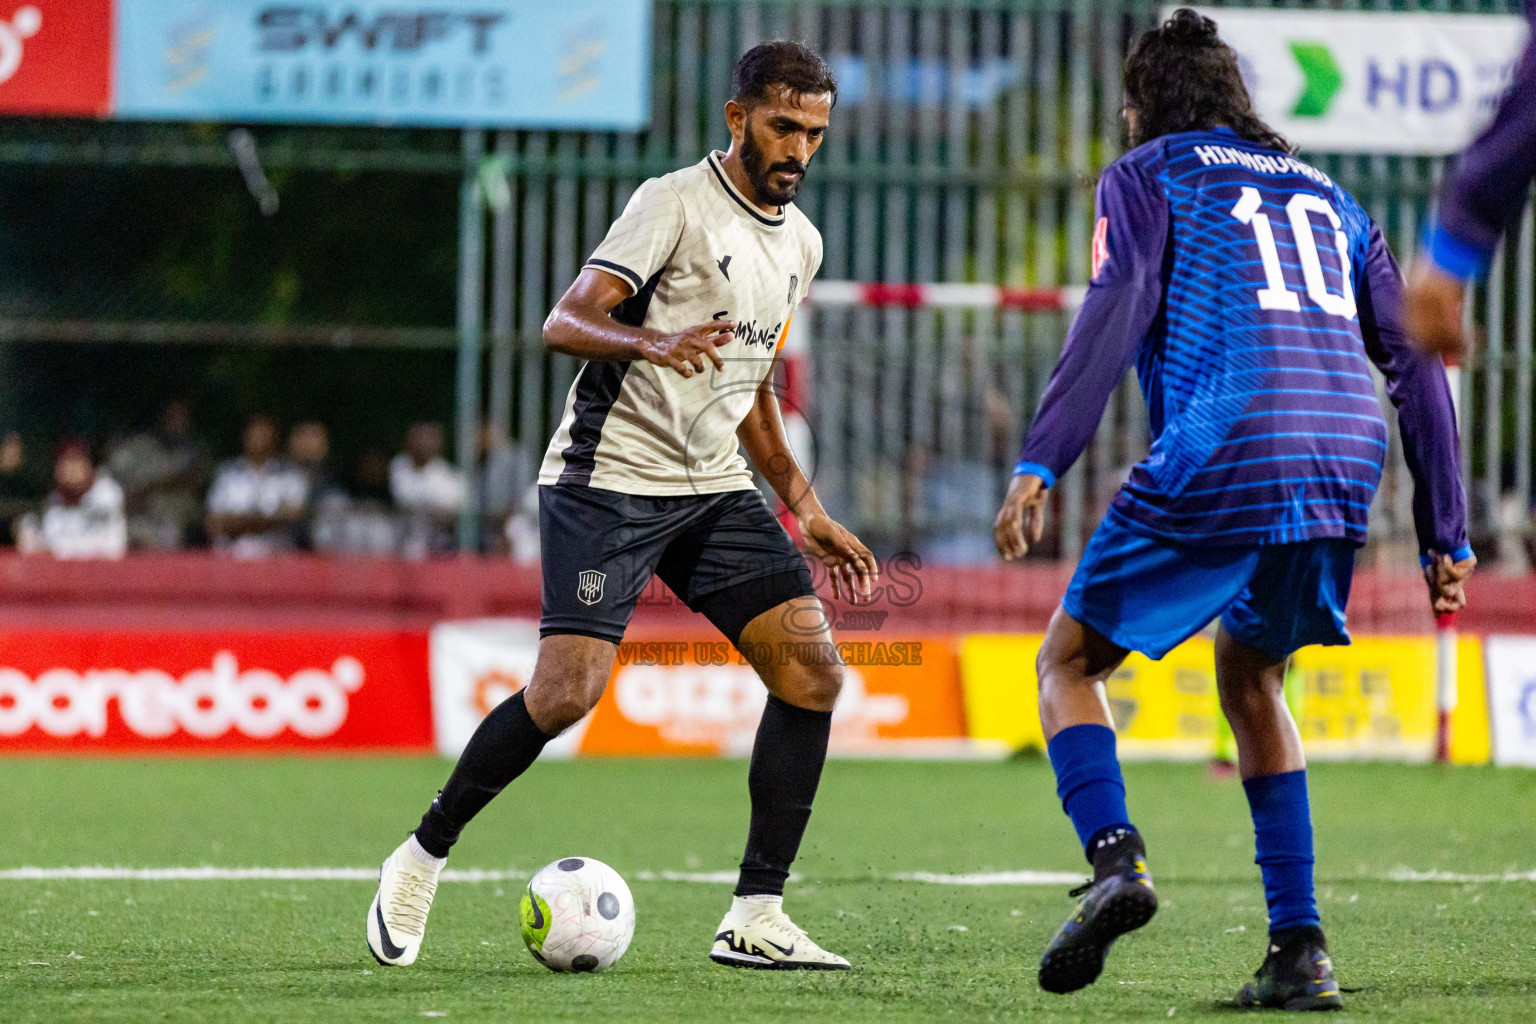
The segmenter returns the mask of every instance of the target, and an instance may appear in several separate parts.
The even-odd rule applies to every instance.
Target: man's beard
[[[767,164],[765,155],[757,144],[749,126],[743,137],[742,152],[742,164],[758,201],[766,204],[783,206],[794,200],[806,169],[804,165],[793,159],[782,161],[771,166]],[[795,172],[802,176],[786,188],[779,188],[772,183],[771,174],[781,171]]]

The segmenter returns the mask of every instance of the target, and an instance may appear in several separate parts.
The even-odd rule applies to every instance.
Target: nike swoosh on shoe
[[[392,960],[401,957],[406,951],[405,947],[394,946],[388,932],[382,912],[381,902],[376,898],[375,904],[376,922],[378,926],[381,945],[386,958]]]

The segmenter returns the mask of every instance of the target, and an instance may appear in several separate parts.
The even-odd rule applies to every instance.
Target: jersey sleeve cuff
[[[1474,556],[1474,550],[1470,544],[1464,544],[1450,555],[1453,562],[1462,562]],[[1428,567],[1432,562],[1432,557],[1428,554],[1421,554],[1421,567]]]
[[[1438,221],[1426,227],[1424,238],[1424,247],[1429,257],[1440,269],[1462,281],[1468,281],[1486,271],[1491,263],[1492,253],[1480,246],[1465,241],[1452,234]]]
[[[1055,487],[1056,481],[1056,476],[1050,469],[1040,464],[1026,461],[1019,461],[1013,469],[1013,475],[1031,474],[1041,478],[1047,489]]]
[[[644,285],[643,279],[636,273],[628,268],[613,262],[596,258],[589,258],[583,266],[602,270],[620,278],[628,284],[632,295],[639,292]]]

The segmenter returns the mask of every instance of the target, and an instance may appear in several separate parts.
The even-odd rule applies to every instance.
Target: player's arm
[[[1158,315],[1163,296],[1163,264],[1169,224],[1168,204],[1161,187],[1143,168],[1117,163],[1107,171],[1099,183],[1094,275],[1083,304],[1068,333],[1060,357],[1023,444],[1007,496],[994,524],[994,541],[1000,555],[1009,562],[1022,557],[1043,536],[1045,503],[1048,491],[1079,457],[1095,433],[1107,402],[1135,358],[1139,346]]]
[[[1373,223],[1357,301],[1362,332],[1368,354],[1385,376],[1387,393],[1398,412],[1405,459],[1415,485],[1413,504],[1415,527],[1433,608],[1437,613],[1458,611],[1465,604],[1464,583],[1477,563],[1467,537],[1465,493],[1461,482],[1460,447],[1454,408],[1442,361],[1438,356],[1424,353],[1410,343],[1402,323],[1403,285],[1400,270],[1378,226]]]
[[[795,457],[787,436],[774,383],[775,375],[771,371],[759,387],[751,410],[737,430],[737,436],[753,464],[763,473],[787,508],[796,516],[805,545],[827,567],[835,595],[859,604],[870,599],[879,574],[877,561],[870,550],[854,534],[829,517]]]
[[[685,377],[704,372],[706,360],[718,370],[725,368],[715,346],[727,342],[736,324],[720,319],[669,334],[625,323],[611,315],[621,305],[653,290],[682,236],[686,215],[680,197],[663,179],[652,179],[641,185],[544,324],[543,339],[550,350],[591,360],[612,361],[645,361],[670,368]]]
[[[1443,187],[1437,219],[1428,230],[1425,250],[1414,266],[1406,307],[1406,320],[1410,335],[1428,350],[1443,354],[1458,352],[1462,343],[1462,305],[1465,283],[1487,267],[1501,234],[1520,214],[1536,171],[1536,27],[1533,23],[1533,35],[1523,55],[1514,80],[1491,124],[1462,156],[1455,171]]]
[[[542,330],[546,346],[553,351],[592,360],[623,361],[645,360],[655,365],[668,367],[685,377],[704,372],[706,359],[719,371],[725,368],[716,346],[729,340],[736,323],[718,319],[678,332],[666,333],[622,323],[609,314],[631,296],[625,280],[607,271],[589,267],[584,269],[550,314]]]

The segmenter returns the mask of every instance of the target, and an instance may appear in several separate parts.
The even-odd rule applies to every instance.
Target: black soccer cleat
[[[1091,882],[1072,891],[1071,896],[1082,897],[1074,914],[1059,930],[1042,956],[1039,972],[1039,984],[1045,991],[1060,994],[1076,991],[1094,982],[1102,971],[1107,951],[1118,937],[1145,925],[1157,911],[1157,899],[1146,863],[1145,845],[1138,832],[1119,830],[1099,840],[1094,856],[1095,877]]]
[[[1338,1010],[1343,1006],[1338,983],[1334,977],[1324,934],[1318,926],[1303,926],[1272,937],[1265,960],[1255,975],[1237,994],[1236,1003],[1246,1009],[1270,1008],[1296,1012]]]

